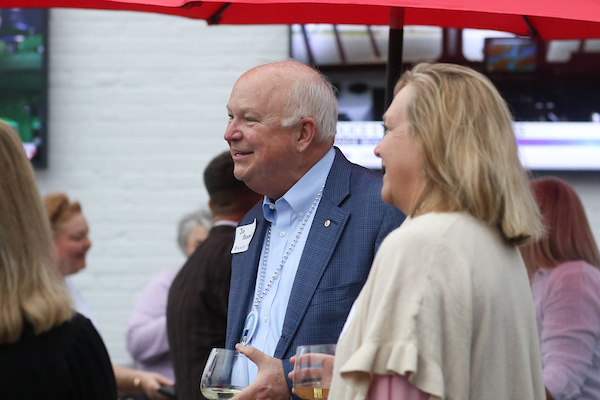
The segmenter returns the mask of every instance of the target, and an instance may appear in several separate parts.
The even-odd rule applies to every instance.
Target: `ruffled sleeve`
[[[439,265],[442,259],[446,265],[453,256],[443,247],[422,249],[422,239],[416,236],[407,237],[399,230],[390,235],[383,244],[375,260],[368,281],[356,302],[357,314],[351,324],[359,324],[361,329],[351,329],[351,333],[341,339],[339,346],[354,349],[339,371],[343,380],[360,398],[365,398],[368,392],[372,374],[388,375],[393,374],[406,375],[410,373],[409,382],[424,392],[442,397],[444,392],[444,383],[440,358],[444,355],[444,335],[448,334],[440,324],[445,307],[443,292],[437,289],[441,279],[432,271],[432,266]],[[443,278],[451,280],[458,277]]]

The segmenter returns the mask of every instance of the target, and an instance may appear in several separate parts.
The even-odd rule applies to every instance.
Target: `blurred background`
[[[47,23],[22,13],[18,19],[9,9],[2,9],[0,27],[0,117],[18,129],[24,141],[33,145],[30,149],[41,194],[63,190],[73,200],[80,201],[89,223],[92,243],[86,269],[72,277],[91,307],[114,363],[126,365],[131,361],[125,347],[125,331],[134,304],[145,285],[159,272],[183,265],[184,259],[176,243],[178,218],[208,203],[201,174],[209,160],[228,147],[222,136],[227,122],[226,106],[232,86],[243,72],[265,61],[280,61],[292,56],[304,62],[316,64],[339,87],[342,119],[355,124],[341,128],[340,146],[354,161],[369,164],[369,154],[380,136],[379,123],[383,109],[384,63],[387,56],[387,28],[378,28],[369,33],[365,27],[345,27],[338,32],[331,26],[207,26],[205,21],[170,16],[119,11],[51,9],[47,13]],[[581,196],[597,240],[600,236],[600,168],[537,168],[533,173],[558,175],[572,184]],[[448,48],[444,41],[449,33],[439,28],[405,28],[405,63],[439,59]],[[532,87],[532,95],[518,98],[539,122],[569,123],[555,109],[571,103]],[[507,34],[466,32],[460,34],[463,51],[453,55],[480,69],[484,68],[485,37],[501,38]],[[557,69],[568,64],[577,52],[600,54],[598,41],[553,43],[544,53]],[[600,136],[600,123],[594,120],[594,110],[600,109],[600,90],[586,100],[586,115],[576,120]],[[510,98],[513,88],[524,86],[523,74],[510,78],[499,72],[496,82]],[[600,163],[600,140],[588,139],[591,157]],[[585,74],[588,89],[600,81],[599,68]],[[357,157],[351,145],[361,144]],[[565,79],[569,88],[578,85]]]

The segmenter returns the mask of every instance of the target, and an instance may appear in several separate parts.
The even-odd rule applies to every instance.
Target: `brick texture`
[[[131,361],[125,347],[125,331],[133,306],[140,292],[152,277],[164,270],[182,265],[184,258],[176,245],[176,225],[182,215],[207,203],[201,172],[212,157],[227,148],[223,135],[227,119],[225,108],[233,83],[243,72],[265,60],[281,60],[288,57],[288,31],[286,26],[207,26],[205,22],[176,17],[126,12],[73,10],[56,10],[51,11],[49,50],[50,54],[49,169],[36,172],[41,192],[64,191],[81,203],[90,225],[93,245],[88,255],[88,267],[75,276],[75,280],[92,309],[114,363],[126,365]],[[596,237],[600,239],[600,175],[596,173],[564,173],[558,175],[572,184],[582,197]]]
[[[128,12],[54,9],[50,12],[49,72],[49,169],[36,171],[40,192],[66,191],[72,199],[80,201],[90,226],[91,247],[86,269],[75,276],[75,281],[91,307],[113,361],[125,365],[131,361],[125,347],[125,330],[134,304],[140,292],[152,277],[164,270],[182,265],[184,258],[176,244],[176,228],[180,216],[208,203],[202,176],[206,164],[217,154],[228,148],[223,136],[227,120],[226,104],[233,84],[240,75],[263,60],[281,60],[288,57],[288,26],[207,26],[205,22],[178,17]]]

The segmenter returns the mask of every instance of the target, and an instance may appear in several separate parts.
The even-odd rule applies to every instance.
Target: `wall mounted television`
[[[526,169],[538,171],[600,171],[600,123],[588,122],[514,122],[514,129],[519,151],[520,160]],[[338,121],[335,143],[350,161],[374,170],[381,170],[381,160],[374,155],[374,149],[383,136],[383,129],[382,122],[372,121]]]
[[[520,73],[535,72],[537,69],[537,54],[538,48],[536,42],[529,38],[519,37],[509,38],[505,37],[503,38],[486,38],[484,44],[484,58],[485,72],[490,73]]]
[[[583,76],[569,63],[550,63],[542,53],[545,48],[528,38],[520,37],[501,37],[495,32],[490,32],[493,36],[482,42],[482,48],[488,52],[482,55],[482,61],[470,62],[471,66],[487,75],[491,79],[507,102],[515,118],[515,132],[522,162],[526,168],[535,171],[600,171],[600,76],[594,72]],[[328,63],[317,64],[318,69],[325,74],[337,89],[339,117],[336,144],[351,161],[375,170],[381,170],[381,161],[372,153],[383,134],[381,119],[384,111],[385,65],[371,62],[357,65],[348,57],[348,63],[339,62],[333,66]],[[313,51],[336,52],[335,43],[329,30],[313,30],[309,38]],[[301,60],[307,46],[303,40],[293,40],[291,46],[291,56],[298,55]],[[353,53],[352,45],[359,39],[343,43],[348,54]],[[489,74],[485,67],[494,69]],[[561,72],[556,76],[554,69]],[[405,36],[405,44],[410,39]],[[410,68],[411,62],[404,65]],[[366,34],[364,40],[369,42]]]
[[[0,119],[12,126],[19,133],[27,154],[35,168],[46,168],[48,139],[47,130],[47,71],[48,13],[47,9],[0,8]]]

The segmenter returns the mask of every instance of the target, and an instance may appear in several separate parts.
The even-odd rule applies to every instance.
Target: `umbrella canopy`
[[[510,0],[495,1],[475,0],[234,0],[230,2],[210,1],[158,0],[0,0],[0,7],[111,9],[162,13],[206,20],[210,24],[297,24],[318,23],[374,25],[390,25],[386,79],[386,106],[391,103],[393,85],[401,74],[403,33],[403,25],[426,25],[447,28],[467,28],[496,30],[529,36],[537,40],[577,39],[600,38],[600,2],[596,0]]]
[[[0,7],[73,8],[128,10],[154,12],[207,20],[209,24],[303,24],[312,23],[386,25],[390,24],[390,10],[394,8],[404,8],[404,25],[427,25],[454,28],[492,29],[536,37],[543,40],[600,38],[600,3],[596,0],[511,0],[493,1],[471,0],[258,0],[234,1],[230,2],[165,0],[0,0]]]

